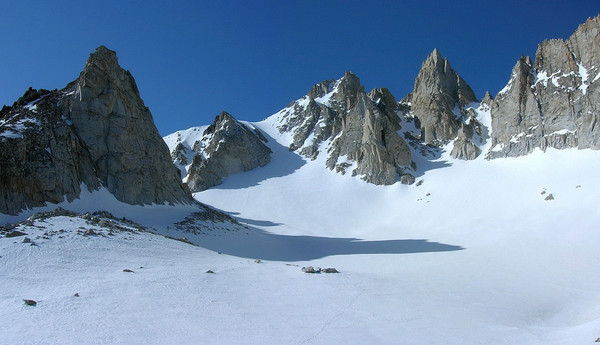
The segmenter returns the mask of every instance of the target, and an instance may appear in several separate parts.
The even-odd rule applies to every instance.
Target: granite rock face
[[[410,109],[419,122],[422,134],[421,139],[427,144],[442,146],[455,139],[464,116],[465,107],[473,102],[478,102],[471,87],[452,68],[448,60],[441,55],[436,48],[423,63],[415,82],[414,89],[403,102],[410,105]]]
[[[567,40],[546,40],[538,46],[534,64],[527,56],[519,59],[513,70],[509,81],[505,88],[498,93],[491,105],[492,127],[492,147],[486,157],[494,158],[526,155],[537,148],[544,150],[548,147],[560,149],[574,147],[600,149],[600,129],[598,124],[600,91],[598,80],[600,76],[600,17],[596,17],[579,26],[573,35]]]
[[[71,201],[79,196],[83,185],[91,191],[105,186],[118,200],[131,204],[193,203],[188,188],[182,184],[177,171],[170,160],[168,149],[157,131],[150,112],[141,99],[135,82],[130,73],[119,66],[115,52],[101,46],[91,55],[78,79],[68,85],[64,89],[51,91],[30,89],[11,107],[4,106],[0,115],[0,213],[15,214],[24,209],[43,205],[47,202],[57,203],[66,200]]]
[[[341,79],[325,81],[314,86],[307,95],[291,104],[275,115],[280,133],[289,133],[291,137],[290,149],[306,157],[314,160],[321,154],[327,154],[326,165],[329,169],[345,174],[350,169],[352,176],[359,176],[367,182],[377,184],[392,184],[398,181],[399,175],[412,164],[410,148],[398,133],[400,129],[400,120],[396,112],[398,105],[394,98],[387,89],[376,89],[367,94],[360,84],[360,80],[351,72],[347,72]]]
[[[235,119],[229,113],[223,112],[217,116],[212,124],[205,129],[193,128],[189,130],[177,132],[164,139],[172,148],[172,159],[182,172],[182,176],[192,192],[198,192],[222,183],[222,179],[226,176],[264,166],[270,161],[272,151],[264,144],[268,141],[263,134],[256,128],[251,128]]]

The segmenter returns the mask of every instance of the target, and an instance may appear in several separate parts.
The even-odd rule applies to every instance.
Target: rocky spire
[[[236,173],[264,166],[270,162],[272,151],[264,144],[268,141],[257,128],[251,128],[235,119],[232,115],[224,111],[217,116],[212,124],[203,132],[202,137],[198,138],[191,143],[189,138],[184,137],[180,133],[176,133],[176,140],[170,140],[167,136],[166,140],[175,146],[172,153],[175,163],[183,171],[184,179],[193,193],[205,190],[213,186],[221,184],[224,177]]]
[[[141,99],[135,81],[129,72],[120,68],[115,52],[101,46],[91,55],[78,79],[63,89],[37,95],[26,105],[17,105],[6,116],[2,128],[17,128],[20,120],[31,124],[12,137],[3,137],[0,143],[0,181],[2,185],[0,197],[0,212],[14,214],[27,207],[41,206],[48,202],[56,203],[65,200],[73,200],[79,196],[82,183],[90,189],[105,187],[119,200],[131,204],[192,203],[193,199],[179,178],[179,174],[169,158],[168,148],[157,131],[150,112]]]
[[[467,104],[477,101],[472,89],[452,68],[448,60],[442,56],[435,48],[423,63],[415,82],[413,91],[409,97],[411,101],[411,110],[420,122],[422,133],[422,138],[426,143],[443,144],[455,138],[458,131],[461,112]]]

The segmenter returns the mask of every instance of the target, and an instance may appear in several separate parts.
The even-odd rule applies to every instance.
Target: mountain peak
[[[119,89],[129,95],[125,98],[132,99],[140,99],[140,95],[135,80],[129,71],[122,69],[119,64],[116,52],[102,45],[97,48],[89,57],[84,68],[76,82],[76,92],[81,101],[85,100],[89,100],[102,94],[115,89]]]
[[[358,77],[354,73],[350,71],[346,71],[343,77],[341,78],[344,79],[350,79],[350,80],[354,79],[358,79]]]
[[[426,61],[432,61],[437,64],[439,62],[446,60],[441,54],[437,48],[433,48],[435,49],[430,54],[427,59]]]
[[[86,65],[86,69],[94,67],[98,67],[104,70],[120,69],[116,52],[107,48],[106,46],[102,45],[97,47],[95,51],[91,53],[87,61]]]
[[[227,111],[223,111],[214,119],[217,120],[221,121],[226,120],[235,120],[233,116],[229,113]]]
[[[415,116],[419,119],[425,142],[442,144],[456,137],[459,124],[457,117],[461,117],[456,110],[461,111],[468,104],[477,100],[472,88],[452,68],[448,60],[435,48],[423,63],[415,82],[414,89],[410,97]]]

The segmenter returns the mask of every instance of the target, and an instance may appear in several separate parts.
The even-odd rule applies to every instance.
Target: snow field
[[[493,160],[457,161],[444,154],[437,160],[417,168],[415,175],[422,185],[373,186],[353,177],[339,175],[324,168],[323,155],[310,163],[287,149],[286,137],[279,137],[273,124],[266,121],[255,125],[268,134],[274,159],[267,166],[227,177],[222,185],[194,195],[197,199],[234,216],[242,225],[207,223],[201,233],[178,231],[172,224],[198,210],[191,206],[123,206],[104,190],[83,195],[82,200],[60,206],[77,210],[101,207],[151,227],[153,232],[191,240],[197,247],[148,232],[115,232],[114,236],[84,236],[76,232],[91,226],[79,218],[56,217],[23,229],[38,246],[21,243],[22,237],[0,239],[0,314],[5,321],[0,328],[0,344],[199,344],[590,344],[600,336],[600,278],[596,273],[600,261],[598,219],[600,152],[588,150],[538,151],[526,157]],[[301,266],[336,267],[340,274],[304,274]],[[46,231],[68,229],[62,237],[36,238]],[[33,299],[39,302],[36,307],[25,306],[21,299]],[[551,193],[555,200],[544,200]]]

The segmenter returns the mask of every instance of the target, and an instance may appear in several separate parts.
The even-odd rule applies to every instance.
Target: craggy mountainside
[[[50,91],[29,89],[13,106],[5,106],[0,112],[0,200],[0,213],[15,214],[24,209],[43,205],[47,202],[56,203],[77,198],[83,188],[94,190],[105,186],[118,200],[131,204],[191,203],[192,199],[188,189],[182,183],[178,172],[170,160],[168,149],[155,127],[150,111],[144,104],[131,74],[119,66],[115,52],[101,46],[92,53],[79,77],[63,89]]]
[[[354,74],[347,72],[340,80],[325,81],[314,86],[306,96],[292,103],[288,107],[273,115],[276,119],[280,133],[290,133],[293,139],[289,148],[308,158],[314,159],[324,150],[327,155],[326,166],[344,174],[348,168],[352,167],[351,174],[361,176],[365,181],[376,184],[392,184],[412,166],[411,152],[407,144],[398,132],[400,128],[400,119],[396,112],[399,105],[387,89],[375,89],[367,94]]]
[[[600,106],[600,32],[600,16],[588,20],[578,28],[568,40],[546,40],[538,46],[534,62],[528,57],[521,57],[514,67],[509,81],[505,88],[498,93],[491,105],[492,129],[492,149],[487,153],[487,158],[494,158],[525,155],[537,148],[544,150],[548,147],[560,149],[574,147],[600,149],[600,125],[598,121]]]
[[[452,157],[463,159],[475,159],[480,153],[479,145],[481,144],[481,125],[477,122],[475,114],[471,108],[472,103],[478,102],[474,92],[464,79],[452,68],[448,60],[442,56],[438,50],[434,49],[424,62],[415,81],[414,90],[401,101],[406,116],[415,118],[421,131],[420,138],[423,143],[440,147],[453,141]]]
[[[198,192],[222,183],[222,179],[226,176],[264,166],[270,161],[272,151],[264,144],[268,141],[257,128],[250,128],[236,120],[229,113],[223,112],[217,116],[212,124],[199,132],[196,127],[186,131],[179,131],[164,138],[172,151],[171,156],[175,165],[181,170],[183,179],[187,184],[192,192]]]
[[[525,155],[537,148],[583,148],[600,149],[600,129],[598,122],[600,102],[600,16],[585,21],[568,40],[547,40],[539,45],[534,62],[528,56],[519,59],[505,88],[493,98],[487,93],[480,104],[472,90],[436,49],[423,62],[412,91],[399,103],[385,87],[366,93],[357,76],[348,71],[340,80],[329,80],[315,85],[306,95],[270,117],[288,148],[309,159],[323,156],[327,168],[343,174],[347,172],[373,184],[413,183],[417,160],[429,159],[431,153],[447,149],[454,158],[475,159],[483,153],[487,159]],[[238,122],[226,112],[218,116],[213,124],[183,139],[174,134],[165,138],[171,145],[172,159],[184,174],[179,174],[169,157],[169,149],[159,135],[149,110],[144,106],[132,75],[119,67],[115,52],[100,46],[90,57],[80,77],[61,90],[29,90],[11,106],[3,106],[0,113],[0,213],[15,214],[24,209],[78,198],[82,188],[95,189],[106,187],[117,199],[130,204],[171,203],[193,202],[188,188],[180,179],[188,183],[193,191],[200,191],[220,183],[224,176],[266,165],[271,160],[271,151],[266,145],[267,140],[256,125]]]

